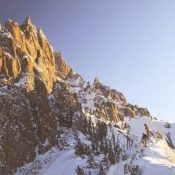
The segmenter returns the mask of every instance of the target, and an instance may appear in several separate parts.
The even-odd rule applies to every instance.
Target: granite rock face
[[[35,89],[35,80],[34,82],[36,76],[40,78],[46,86],[48,93],[52,92],[53,84],[56,80],[56,66],[55,61],[59,64],[58,68],[60,76],[65,79],[71,68],[64,61],[53,49],[50,45],[42,30],[38,30],[32,23],[29,16],[22,25],[18,25],[18,23],[8,20],[5,24],[5,26],[1,28],[0,35],[0,74],[3,79],[2,83],[10,84],[18,81],[19,79],[24,78],[24,82],[26,86],[26,91],[31,91]]]

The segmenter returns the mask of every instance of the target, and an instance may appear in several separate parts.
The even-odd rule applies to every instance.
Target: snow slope
[[[128,118],[125,118],[125,122],[126,122],[130,125],[131,129],[132,136],[135,140],[134,141],[135,145],[132,147],[126,150],[127,160],[121,161],[110,167],[106,175],[114,175],[118,174],[120,175],[124,175],[124,166],[127,164],[134,166],[138,165],[142,175],[175,175],[175,151],[170,148],[165,140],[166,139],[159,139],[153,136],[150,140],[146,148],[140,145],[141,136],[144,131],[144,124],[146,123],[153,130],[160,130],[163,134],[169,131],[174,138],[174,131],[175,133],[174,126],[173,122],[170,129],[164,127],[164,121],[152,120],[146,116],[141,118],[132,119]],[[58,148],[54,148],[52,155],[48,152],[43,155],[38,155],[38,160],[41,162],[45,162],[40,164],[40,168],[36,170],[37,169],[28,172],[36,172],[40,175],[76,175],[76,169],[78,165],[86,170],[87,174],[90,171],[92,175],[96,175],[98,174],[97,170],[88,169],[88,157],[81,157],[76,155],[74,147],[75,145],[75,141],[72,134],[69,134],[73,131],[66,132],[68,133],[63,136],[67,138],[69,145],[69,147],[65,150],[60,151]],[[114,127],[111,128],[113,129],[109,129],[107,137],[111,138],[110,132],[115,132],[116,134],[120,133],[119,130]],[[91,144],[89,140],[81,133],[79,133],[81,140],[87,144]],[[95,162],[98,163],[103,157],[102,153],[101,155],[95,156]],[[24,165],[23,169],[31,169],[31,164],[29,165]],[[125,142],[125,138],[120,135],[121,142]],[[26,173],[19,173],[19,172],[15,175],[23,175]]]
[[[124,173],[124,166],[126,163],[130,163],[133,165],[139,165],[142,175],[175,175],[175,152],[170,149],[165,141],[166,140],[152,140],[153,144],[152,142],[148,147],[143,150],[143,154],[140,158],[139,155],[141,154],[141,150],[137,153],[138,155],[137,159],[133,160],[129,160],[121,162],[118,164],[111,166],[110,171],[109,169],[108,175],[112,175],[119,174],[123,175]]]
[[[165,140],[166,139],[162,139],[154,138],[154,137],[150,139],[149,143],[146,148],[140,145],[136,148],[131,150],[128,150],[128,154],[129,154],[131,158],[126,161],[120,162],[121,163],[115,165],[110,168],[108,175],[120,174],[123,175],[124,173],[124,165],[127,163],[134,165],[139,165],[142,175],[175,175],[175,151],[170,148]],[[140,118],[134,118],[136,119],[127,118],[125,119],[128,124],[129,124],[131,128],[131,132],[136,139],[140,140],[143,132],[145,132],[144,128],[144,124],[146,124],[154,131],[158,130],[165,136],[165,132],[170,132],[172,137],[172,140],[175,141],[175,124],[171,122],[171,128],[165,128],[164,126],[165,122],[156,120],[151,120],[151,119],[147,117],[144,117]],[[135,159],[132,159],[132,158],[134,154]]]

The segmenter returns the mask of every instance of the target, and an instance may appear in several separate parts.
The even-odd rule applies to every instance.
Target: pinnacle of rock
[[[35,90],[35,79],[38,75],[45,85],[49,94],[52,90],[53,84],[56,80],[56,63],[59,64],[59,75],[61,78],[65,78],[69,72],[70,68],[64,61],[61,57],[57,57],[52,47],[49,43],[47,39],[42,30],[39,30],[33,25],[30,17],[27,17],[24,23],[20,26],[15,22],[11,20],[6,21],[4,30],[0,37],[1,38],[0,43],[0,54],[1,52],[0,61],[0,76],[6,79],[14,80],[7,82],[11,84],[18,81],[25,76],[26,83],[26,87],[27,91]],[[29,59],[23,59],[27,57]],[[8,81],[4,81],[5,83]]]
[[[32,24],[31,17],[29,16],[25,19],[24,23],[28,25],[31,25]]]

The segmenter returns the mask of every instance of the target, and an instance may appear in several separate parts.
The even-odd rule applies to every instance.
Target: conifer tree
[[[79,164],[76,169],[75,168],[77,175],[85,175],[84,170],[81,168],[80,168]]]

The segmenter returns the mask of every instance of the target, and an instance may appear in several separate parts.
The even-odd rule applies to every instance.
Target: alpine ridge
[[[21,25],[11,20],[7,20],[4,25],[0,25],[0,175],[63,175],[83,175],[87,174],[98,175],[112,175],[116,174],[125,175],[151,175],[160,173],[161,171],[168,175],[175,174],[175,154],[174,150],[175,136],[175,124],[166,122],[159,121],[151,116],[147,108],[144,108],[128,103],[126,99],[122,93],[103,84],[96,77],[93,83],[85,81],[82,76],[75,72],[64,60],[60,52],[55,51],[48,41],[43,31],[37,28],[32,22],[29,16]]]

